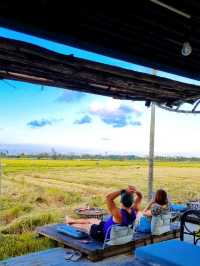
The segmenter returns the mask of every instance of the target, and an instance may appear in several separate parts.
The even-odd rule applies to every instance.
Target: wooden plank
[[[1,261],[0,262],[0,266],[55,266],[88,266],[93,265],[93,262],[89,261],[85,258],[84,257],[76,263],[70,261],[66,261],[64,257],[65,257],[66,249],[60,248],[53,248],[55,249],[51,249],[44,251],[31,253],[26,255]],[[100,262],[98,262],[94,265],[101,266],[111,266],[115,265],[120,266],[145,266],[149,265],[136,259],[132,256],[122,255],[123,256],[118,256],[114,258],[110,258]]]
[[[15,3],[9,0],[2,0],[1,3],[1,25],[9,27],[47,38],[68,44],[74,45],[79,48],[90,50],[117,58],[122,58],[133,62],[147,65],[151,67],[166,69],[171,73],[176,70],[182,72],[186,71],[189,76],[193,73],[199,79],[199,12],[200,9],[198,0],[188,1],[171,1],[171,4],[179,10],[183,10],[192,16],[192,21],[189,21],[185,18],[157,5],[145,0],[138,1],[133,10],[131,2],[124,5],[119,5],[115,2],[115,9],[111,4],[111,9],[105,3],[98,7],[84,3],[84,7],[77,1],[70,1],[70,11],[67,16],[63,16],[64,4],[49,3],[52,1],[35,1],[31,0],[25,4]],[[181,55],[181,46],[188,31],[191,31],[190,39],[194,48],[191,56],[185,59]],[[59,18],[52,21],[51,17],[55,14],[59,14]],[[46,15],[45,19],[46,23],[43,23],[45,13]],[[37,12],[37,19],[34,17]]]
[[[138,100],[147,100],[161,103],[165,103],[169,102],[173,104],[180,102],[178,101],[188,102],[191,100],[198,99],[200,96],[199,86],[171,80],[166,78],[151,76],[153,75],[138,72],[91,61],[77,58],[72,55],[63,55],[38,46],[18,41],[0,37],[0,78],[5,78],[30,82],[40,84],[76,90],[103,95],[121,99]]]
[[[45,236],[58,242],[65,245],[78,250],[87,255],[91,253],[92,252],[94,252],[99,249],[102,249],[103,244],[94,241],[94,242],[86,244],[81,241],[82,240],[76,239],[58,232],[57,231],[56,229],[58,225],[51,225],[49,226],[45,226],[37,228],[37,233],[41,236]],[[89,238],[88,236],[88,240],[90,240]]]
[[[58,262],[63,263],[66,261],[64,260],[65,250],[62,248],[54,248],[52,249],[46,250],[44,251],[31,253],[23,256],[19,256],[15,258],[11,258],[0,262],[0,266],[20,266],[25,265],[23,266],[35,265],[53,265],[58,263]],[[63,265],[67,265],[65,264],[60,264]]]
[[[200,70],[199,59],[200,50],[199,47],[199,36],[200,6],[198,0],[186,1],[177,0],[164,2],[171,2],[171,5],[191,15],[192,21],[156,4],[152,3],[148,0],[140,0],[132,9],[131,2],[124,5],[115,3],[115,8],[109,7],[105,3],[97,7],[86,3],[82,4],[77,1],[70,1],[70,12],[67,12],[67,16],[62,14],[65,9],[64,4],[53,2],[49,0],[41,1],[36,1],[30,0],[25,5],[25,1],[20,1],[2,0],[0,5],[1,11],[1,25],[5,27],[17,30],[63,43],[116,58],[166,71],[170,73],[189,76],[198,79]],[[186,58],[181,55],[181,47],[187,36],[190,40],[193,48],[192,54]],[[54,14],[58,14],[58,19],[53,20],[51,19]],[[37,19],[34,15],[37,14]]]
[[[58,225],[51,225],[37,228],[37,232],[39,235],[47,237],[67,246],[72,248],[78,250],[87,256],[90,260],[94,261],[98,261],[108,257],[125,253],[131,252],[135,248],[149,244],[180,237],[179,236],[180,232],[179,228],[169,232],[164,234],[160,236],[154,236],[147,234],[135,233],[132,241],[126,244],[120,245],[110,246],[106,246],[103,250],[103,244],[99,242],[93,241],[87,244],[82,242],[82,241],[57,232],[56,227]]]

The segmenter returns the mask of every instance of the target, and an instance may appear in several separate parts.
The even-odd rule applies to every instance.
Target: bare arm
[[[151,201],[150,201],[146,207],[143,212],[144,215],[148,216],[152,216],[151,209],[152,205],[154,204],[154,200],[153,200]]]
[[[119,195],[120,197],[121,191],[116,191],[111,193],[106,196],[106,201],[108,209],[111,214],[114,218],[117,223],[121,223],[121,219],[122,219],[120,210],[116,205],[114,201]]]
[[[121,191],[116,191],[114,192],[113,192],[107,195],[106,200],[108,209],[113,217],[114,217],[115,222],[120,223],[121,223],[122,219],[121,213],[119,208],[116,205],[114,201],[119,195],[120,197]],[[135,187],[133,186],[127,186],[129,187],[125,190],[129,193],[135,193],[137,191]],[[137,192],[139,193],[138,195],[141,193]]]
[[[136,211],[139,211],[140,210],[140,206],[143,196],[141,192],[136,190],[135,192],[136,196],[136,198],[133,206]]]

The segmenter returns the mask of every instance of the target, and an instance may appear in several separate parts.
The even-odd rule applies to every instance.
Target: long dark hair
[[[165,190],[160,189],[156,191],[155,198],[155,202],[160,205],[164,205],[168,204],[168,200],[167,193]]]

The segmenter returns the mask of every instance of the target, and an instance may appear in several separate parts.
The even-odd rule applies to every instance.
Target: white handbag
[[[112,225],[110,229],[108,229],[105,239],[104,243],[104,247],[107,243],[107,245],[120,245],[125,244],[133,240],[134,228],[134,226],[133,225],[125,226],[116,225]],[[108,240],[107,238],[108,236],[108,232],[110,232],[110,236]]]
[[[152,235],[160,235],[162,234],[170,231],[171,214],[165,214],[167,215],[162,215],[152,216],[151,223],[151,231]]]

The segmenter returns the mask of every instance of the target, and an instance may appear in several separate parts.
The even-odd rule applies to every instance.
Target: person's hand
[[[130,193],[135,193],[137,190],[135,186],[131,186],[129,185],[127,189],[127,192]]]
[[[155,203],[155,199],[154,198],[150,200],[149,204],[151,205]]]

